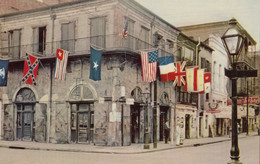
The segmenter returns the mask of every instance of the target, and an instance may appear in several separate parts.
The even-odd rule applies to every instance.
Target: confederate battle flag
[[[37,77],[38,67],[40,60],[36,57],[26,53],[26,56],[24,64],[23,79],[21,80],[28,84],[35,85],[36,85],[36,81]]]

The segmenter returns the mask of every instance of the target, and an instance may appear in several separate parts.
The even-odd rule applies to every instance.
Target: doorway
[[[160,107],[160,124],[159,126],[160,130],[159,128],[160,133],[159,137],[159,141],[164,141],[165,137],[164,126],[167,120],[169,120],[168,111],[169,111],[169,107],[161,106]]]
[[[92,104],[71,104],[71,141],[75,143],[93,143],[94,125],[94,112],[92,107]]]
[[[29,141],[33,141],[34,137],[34,128],[35,124],[34,119],[34,104],[17,104],[17,138],[18,140]]]
[[[136,104],[131,106],[131,125],[130,129],[131,137],[131,143],[139,143],[140,135],[140,105]]]
[[[185,138],[188,139],[190,138],[190,116],[191,115],[187,114],[185,116]]]

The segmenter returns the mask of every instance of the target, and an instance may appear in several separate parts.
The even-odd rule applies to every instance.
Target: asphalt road
[[[146,153],[138,154],[113,154],[91,153],[64,152],[58,151],[23,150],[15,149],[4,148],[0,148],[0,164],[89,164],[133,164],[170,164],[168,163],[175,164],[226,164],[230,159],[230,152],[231,142],[229,141],[201,146],[185,148],[175,149],[157,152]],[[259,164],[260,162],[259,152],[260,146],[260,136],[255,136],[239,139],[240,157],[240,161],[244,164]]]

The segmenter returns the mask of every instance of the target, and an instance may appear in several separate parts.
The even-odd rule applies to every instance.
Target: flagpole
[[[197,93],[198,97],[197,108],[196,116],[197,114],[196,122],[197,126],[196,127],[196,137],[199,138],[199,125],[200,127],[199,120],[200,118],[199,113],[201,105],[200,104],[200,99],[201,97],[199,93]],[[198,39],[198,44],[196,46],[196,66],[200,67],[199,68],[201,67],[199,63],[199,52],[200,40],[200,36]]]

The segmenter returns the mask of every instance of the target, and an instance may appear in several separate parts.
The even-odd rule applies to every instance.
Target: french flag
[[[160,71],[160,80],[163,82],[171,81],[175,79],[175,75],[174,72],[176,71],[176,67],[174,65],[174,60],[173,56],[166,56],[158,58],[159,65]]]

